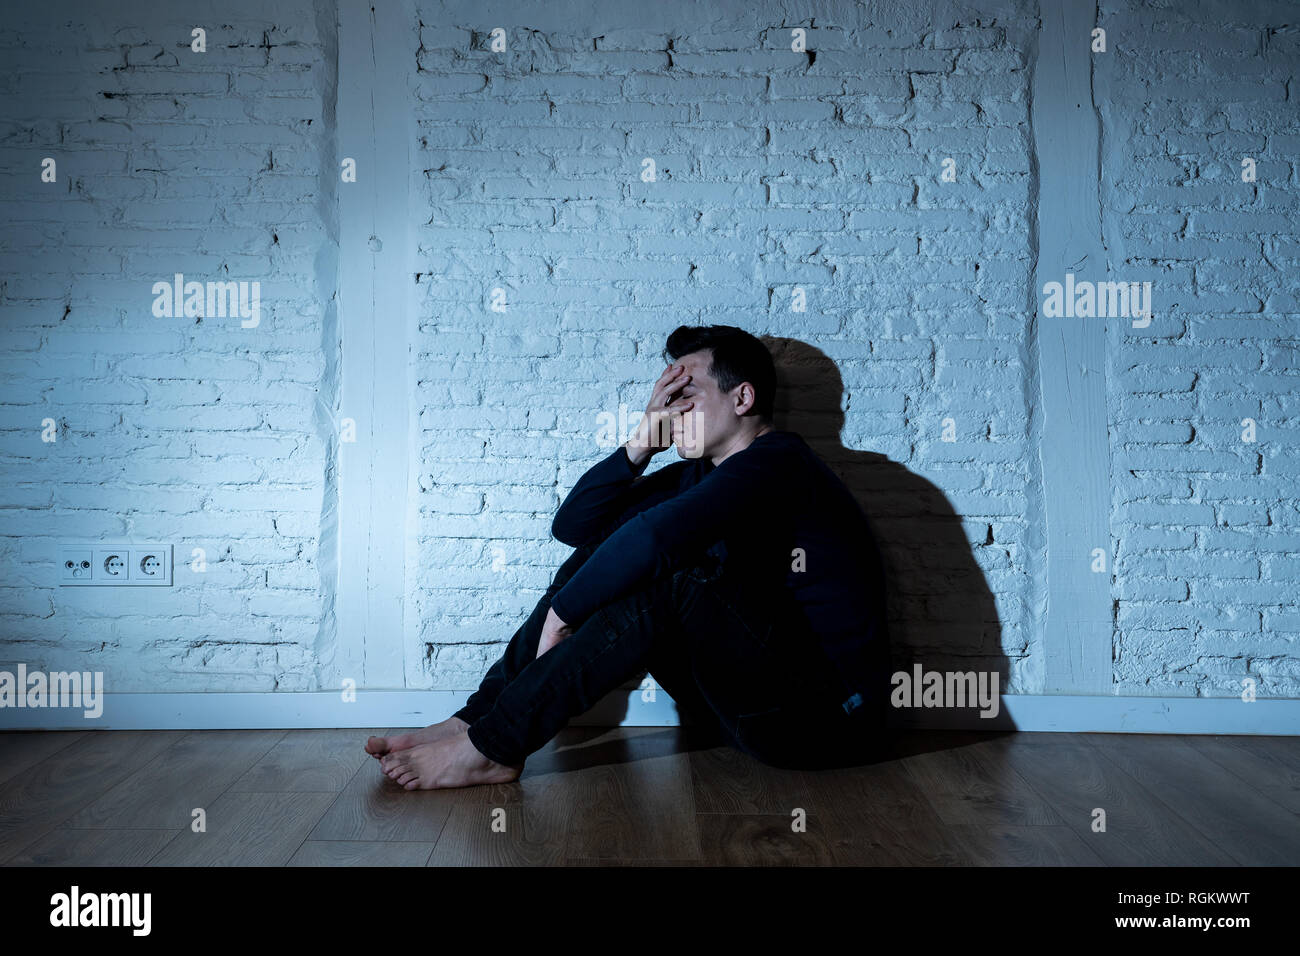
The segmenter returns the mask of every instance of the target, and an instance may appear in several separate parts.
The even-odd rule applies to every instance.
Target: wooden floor
[[[771,769],[728,747],[690,740],[680,728],[569,728],[529,760],[519,782],[446,791],[407,792],[390,781],[362,749],[368,730],[0,733],[0,865],[192,866],[197,865],[335,866],[564,865],[760,865],[1033,866],[1294,865],[1300,862],[1300,738],[911,732],[900,738],[896,759],[858,768],[814,772]],[[194,808],[206,811],[206,833],[190,829]],[[1106,832],[1093,832],[1094,807],[1106,811]],[[806,831],[791,826],[801,811]]]

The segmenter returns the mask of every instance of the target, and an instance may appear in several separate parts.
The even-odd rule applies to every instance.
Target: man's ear
[[[735,403],[733,410],[738,417],[744,415],[754,406],[756,398],[756,393],[752,385],[747,382],[743,382],[737,389]]]

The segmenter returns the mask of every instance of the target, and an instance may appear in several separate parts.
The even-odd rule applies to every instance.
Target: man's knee
[[[592,542],[580,546],[563,562],[557,570],[547,591],[548,599],[561,589],[567,582],[582,566],[598,547],[600,542]]]

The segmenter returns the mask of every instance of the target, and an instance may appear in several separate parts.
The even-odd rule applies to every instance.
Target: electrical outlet
[[[130,577],[137,583],[164,585],[171,583],[171,546],[155,546],[133,547],[130,551]]]
[[[93,573],[95,577],[103,583],[125,583],[129,578],[127,560],[128,552],[124,549],[97,549],[94,553]]]
[[[129,543],[117,544],[101,542],[61,542],[57,547],[58,584],[62,586],[170,586],[172,582],[172,544]]]

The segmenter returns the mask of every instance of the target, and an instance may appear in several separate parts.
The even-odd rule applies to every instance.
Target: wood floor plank
[[[566,860],[564,865],[574,867],[692,867],[701,865],[698,861],[678,860],[652,860],[648,859],[630,860],[594,859],[572,858]]]
[[[770,767],[732,747],[723,746],[691,752],[690,759],[693,776],[693,789],[697,813],[766,814],[789,813],[791,808],[807,804],[810,786],[802,771]]]
[[[948,824],[998,824],[1015,826],[1060,825],[1064,822],[1025,782],[1006,762],[998,759],[995,752],[986,755],[978,746],[988,735],[964,736],[958,745],[912,754],[902,762],[941,820]]]
[[[305,842],[308,834],[336,797],[334,793],[224,793],[214,800],[206,815],[206,832],[195,832],[186,828],[150,861],[150,866],[284,866]]]
[[[711,866],[822,866],[834,864],[834,855],[825,834],[813,826],[802,832],[795,832],[793,817],[787,814],[702,813],[697,815],[703,864]]]
[[[383,729],[360,730],[342,729],[301,729],[287,731],[282,739],[230,786],[230,792],[317,792],[340,791],[365,763],[374,763],[374,758],[364,751],[365,740],[372,735],[383,735]]]
[[[571,797],[574,806],[564,853],[564,858],[595,859],[665,859],[702,860],[697,824],[689,753],[665,751],[665,728],[615,728],[608,738],[621,761],[587,766],[569,772]]]
[[[945,825],[906,769],[904,758],[860,767],[820,771],[804,771],[809,783],[809,796],[805,806],[809,830],[823,836],[837,866],[962,866],[973,862]]]
[[[633,759],[688,754],[699,748],[693,738],[680,727],[601,727],[581,725],[566,727],[544,747],[529,757],[523,775],[562,772],[603,764],[617,764]],[[635,748],[629,748],[629,742],[634,740]]]
[[[195,808],[207,808],[236,780],[261,759],[286,733],[282,730],[212,730],[188,732],[171,747],[125,779],[67,821],[70,827],[103,827],[113,829],[153,827],[171,830],[190,827]]]
[[[1291,736],[1269,735],[1234,735],[1213,738],[1230,742],[1239,747],[1259,755],[1268,761],[1277,763],[1290,772],[1300,772],[1300,735]],[[1195,740],[1203,738],[1195,737],[1190,739]]]
[[[909,731],[897,739],[893,758],[863,766],[821,771],[771,768],[723,744],[695,741],[681,728],[581,726],[567,728],[529,759],[515,783],[437,791],[408,791],[392,782],[362,749],[369,730],[142,732],[103,731],[0,735],[0,803],[0,866],[252,865],[263,866],[1178,866],[1293,865],[1300,856],[1300,739],[1272,737]],[[191,809],[206,810],[207,833],[192,833]],[[1092,831],[1094,808],[1106,809],[1107,831]]]
[[[346,841],[436,843],[453,806],[467,800],[459,794],[496,788],[469,788],[465,790],[407,791],[385,775],[378,761],[372,758],[364,761],[310,833],[310,841]]]
[[[1300,813],[1300,737],[1228,736],[1195,735],[1185,738],[1191,746],[1239,779],[1247,783],[1292,813]]]
[[[995,825],[956,825],[948,828],[952,837],[978,866],[1019,866],[1032,867],[1055,866],[1080,867],[1101,867],[1106,865],[1076,832],[1065,826],[1011,826]]]
[[[563,866],[565,846],[576,805],[573,798],[572,775],[587,766],[612,758],[609,739],[621,737],[621,731],[610,732],[607,728],[568,727],[526,761],[524,772],[512,789],[497,788],[509,800],[475,806],[467,804],[455,806],[429,860],[429,866]],[[499,808],[505,813],[505,831],[492,829],[493,812]]]
[[[286,865],[296,867],[421,867],[425,865],[433,848],[433,843],[388,843],[368,841],[315,841],[307,840]]]
[[[87,734],[43,761],[0,785],[0,863],[4,862],[89,805],[183,738],[184,731],[99,731]]]
[[[1050,804],[1064,823],[1107,865],[1125,867],[1174,866],[1232,866],[1236,862],[1138,782],[1101,756],[1091,740],[1078,734],[1056,733],[1048,734],[1015,734],[996,737],[971,745],[994,761],[1010,767],[1039,795]],[[1106,832],[1093,831],[1094,809],[1105,810]]]
[[[0,732],[0,785],[27,770],[85,736],[86,731],[22,732],[23,731]]]
[[[181,831],[151,829],[55,829],[9,860],[6,866],[60,866],[121,867],[144,866],[168,844]]]
[[[1298,817],[1204,755],[1186,741],[1164,735],[1132,734],[1112,734],[1109,741],[1097,746],[1097,751],[1131,776],[1238,863],[1245,865],[1295,865],[1300,858],[1300,827]]]
[[[459,805],[452,808],[448,821],[428,861],[427,866],[450,866],[539,867],[563,865],[567,824],[573,808],[568,799],[568,783],[556,773],[527,781],[524,803],[498,807]]]
[[[644,753],[653,746],[663,749],[662,728],[613,729],[581,726],[565,728],[546,746],[529,757],[519,781],[509,786],[493,788],[494,798],[477,804],[463,803],[454,806],[427,865],[433,866],[564,866],[564,855],[572,819],[579,806],[574,798],[574,776],[590,766],[627,757],[630,753],[621,741],[625,731],[641,738]],[[493,829],[494,811],[503,812],[505,830]]]

